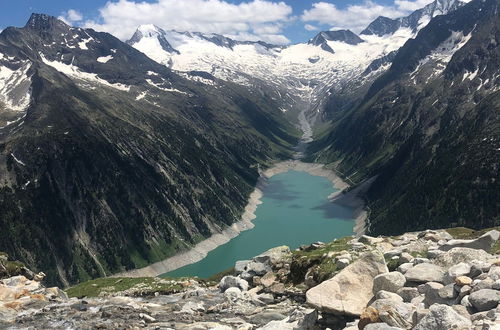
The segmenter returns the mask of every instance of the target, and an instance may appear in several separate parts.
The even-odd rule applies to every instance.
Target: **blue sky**
[[[72,25],[84,26],[111,33],[122,39],[130,37],[138,25],[152,23],[166,29],[197,31],[224,34],[237,39],[260,40],[275,43],[293,43],[306,41],[320,30],[340,29],[344,28],[359,32],[374,19],[380,15],[394,18],[406,15],[412,11],[422,7],[432,0],[327,0],[323,1],[307,0],[287,0],[283,1],[263,0],[93,0],[52,0],[48,1],[32,0],[0,0],[2,7],[0,13],[0,29],[10,26],[23,26],[32,12],[45,13],[62,18]]]

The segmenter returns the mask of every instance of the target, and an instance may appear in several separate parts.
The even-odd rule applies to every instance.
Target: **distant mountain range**
[[[400,20],[379,17],[359,35],[347,30],[321,32],[308,42],[289,46],[277,46],[261,42],[237,41],[220,35],[191,32],[166,31],[153,25],[142,25],[126,44],[109,34],[70,26],[53,17],[34,13],[24,28],[7,28],[0,33],[0,250],[36,269],[49,269],[48,282],[67,284],[147,265],[186,249],[238,220],[262,168],[279,159],[291,158],[300,133],[296,126],[298,115],[317,125],[316,140],[309,146],[307,159],[327,164],[354,185],[376,178],[365,196],[370,213],[369,232],[391,234],[420,229],[456,225],[475,227],[499,225],[500,106],[498,0],[436,1]]]

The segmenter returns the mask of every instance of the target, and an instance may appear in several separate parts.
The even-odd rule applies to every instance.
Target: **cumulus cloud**
[[[154,24],[168,30],[173,29],[180,31],[192,31],[223,34],[237,39],[256,40],[282,44],[290,42],[283,34],[284,25],[292,20],[292,8],[283,2],[278,2],[266,0],[254,0],[237,4],[230,3],[225,0],[157,0],[153,2],[141,2],[137,0],[120,0],[109,2],[99,10],[100,14],[98,19],[85,22],[84,26],[108,32],[123,40],[130,38],[138,26],[142,24]]]
[[[304,27],[307,31],[315,31],[319,30],[319,28],[313,25],[309,24],[305,24]]]
[[[332,29],[349,29],[358,33],[379,16],[383,16],[391,18],[397,18],[407,15],[417,9],[421,8],[433,0],[395,0],[394,5],[383,5],[370,0],[367,0],[360,4],[348,5],[347,7],[340,9],[332,3],[326,2],[321,2],[313,3],[312,8],[303,12],[301,19],[304,22],[314,22],[326,25],[330,25]]]
[[[71,9],[65,12],[60,16],[58,18],[64,21],[69,24],[71,24],[79,22],[83,20],[83,15],[79,12],[73,9]]]
[[[417,0],[413,1],[401,0],[395,0],[395,5],[401,10],[405,11],[409,11],[411,12],[419,9],[433,1],[425,0]]]

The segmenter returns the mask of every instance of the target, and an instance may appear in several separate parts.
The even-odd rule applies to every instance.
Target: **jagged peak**
[[[69,27],[67,24],[55,17],[50,15],[37,13],[33,13],[30,17],[27,23],[26,22],[25,28],[36,30],[47,30],[51,29],[55,27]]]
[[[138,32],[142,34],[143,36],[148,37],[156,36],[162,34],[166,33],[165,32],[163,29],[154,24],[145,24],[141,25],[137,28],[136,33]]]
[[[336,30],[332,31],[322,31],[317,34],[314,38],[309,41],[309,44],[312,44],[316,46],[321,46],[328,41],[337,41],[346,43],[351,45],[355,45],[364,42],[358,35],[353,32],[349,30]]]

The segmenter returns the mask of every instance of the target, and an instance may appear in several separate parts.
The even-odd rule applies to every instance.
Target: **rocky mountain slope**
[[[238,220],[258,177],[258,165],[279,158],[290,158],[297,132],[281,115],[278,103],[269,94],[250,92],[240,86],[219,80],[208,74],[191,74],[191,80],[183,78],[110,35],[88,29],[74,28],[52,17],[34,14],[24,28],[6,28],[0,35],[0,229],[0,249],[35,269],[46,269],[48,283],[67,284],[149,264],[187,248]]]
[[[334,162],[338,171],[352,182],[360,183],[369,178],[377,177],[366,196],[370,213],[369,231],[375,234],[399,233],[409,230],[458,225],[480,228],[499,224],[499,182],[500,144],[499,44],[500,40],[498,12],[499,2],[495,0],[474,1],[446,15],[436,17],[411,40],[406,43],[394,57],[390,69],[372,84],[363,98],[340,119],[334,122],[333,126],[316,145],[316,159],[321,162]]]
[[[358,239],[347,237],[326,244],[319,242],[292,251],[286,246],[274,248],[250,260],[238,261],[233,270],[212,279],[105,278],[84,283],[64,292],[56,288],[46,288],[36,279],[17,276],[0,280],[0,328],[103,329],[130,328],[160,329],[350,329],[419,329],[432,330],[455,329],[497,329],[500,324],[500,232],[495,229],[476,232],[463,228],[454,229],[406,233],[397,237],[377,237],[363,236]]]

